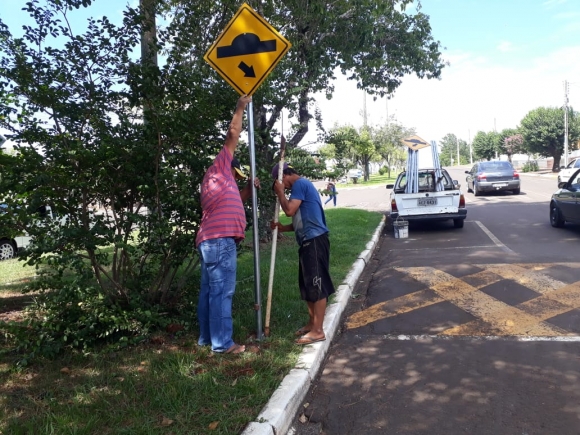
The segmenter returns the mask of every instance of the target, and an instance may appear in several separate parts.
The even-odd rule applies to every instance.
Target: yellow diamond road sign
[[[291,44],[271,26],[268,22],[249,6],[244,3],[230,21],[225,29],[205,54],[204,59],[241,95],[245,94],[252,95],[290,48]]]
[[[413,150],[417,150],[431,145],[429,143],[418,136],[414,135],[414,136],[409,137],[402,140],[403,144]]]

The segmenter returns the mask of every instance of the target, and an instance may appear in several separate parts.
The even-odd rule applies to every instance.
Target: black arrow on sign
[[[413,139],[409,140],[405,140],[405,142],[413,144],[411,146],[415,147],[419,145],[426,145],[426,142],[421,141],[416,139]]]
[[[249,66],[242,61],[238,66],[244,73],[245,74],[244,77],[256,77],[255,74],[253,66]]]

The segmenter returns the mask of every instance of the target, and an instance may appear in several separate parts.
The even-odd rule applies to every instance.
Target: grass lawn
[[[238,283],[234,301],[234,329],[236,342],[245,343],[248,351],[239,355],[213,354],[210,349],[197,347],[197,331],[173,334],[162,332],[154,335],[144,344],[113,353],[84,355],[70,352],[54,360],[43,360],[21,370],[13,367],[14,355],[7,351],[0,328],[0,434],[206,434],[238,434],[254,420],[284,377],[294,365],[302,348],[293,344],[295,330],[302,326],[307,318],[306,304],[300,300],[297,286],[298,250],[293,233],[284,233],[278,244],[269,337],[259,342],[255,341],[256,315],[254,308],[254,284],[252,235],[248,234],[238,259]],[[342,282],[356,258],[364,249],[381,220],[383,214],[361,210],[336,208],[326,211],[331,243],[331,274],[336,287]],[[6,302],[12,298],[22,298],[18,291],[35,276],[35,270],[16,260],[0,262],[0,317],[8,312]],[[270,247],[262,246],[259,254],[263,318],[265,314],[270,262]],[[12,310],[19,305],[13,302]]]
[[[340,186],[357,187],[365,187],[377,185],[385,185],[389,183],[394,183],[397,177],[398,173],[392,172],[390,178],[386,173],[385,175],[375,174],[370,175],[369,181],[364,181],[363,178],[359,179],[357,183],[353,183],[351,179],[348,179],[348,183],[344,184],[345,183],[338,183],[336,188],[340,189]]]

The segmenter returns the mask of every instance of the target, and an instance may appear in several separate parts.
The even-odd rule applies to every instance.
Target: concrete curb
[[[323,342],[305,346],[294,369],[285,377],[257,418],[247,426],[241,435],[278,435],[285,434],[289,431],[300,404],[306,395],[324,360],[330,346],[338,330],[340,319],[355,286],[366,265],[369,261],[377,245],[385,223],[385,217],[383,217],[373,236],[352,266],[343,283],[337,289],[335,296],[335,302],[327,306],[324,324],[324,328],[327,339]]]

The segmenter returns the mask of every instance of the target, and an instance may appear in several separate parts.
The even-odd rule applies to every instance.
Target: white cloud
[[[501,52],[507,52],[514,51],[514,47],[512,43],[508,41],[501,41],[497,47],[497,49]]]
[[[569,100],[573,107],[580,108],[580,45],[556,50],[549,55],[534,59],[530,67],[498,67],[484,57],[459,52],[450,54],[451,66],[443,70],[441,80],[420,80],[414,76],[406,77],[392,99],[387,103],[384,98],[373,102],[371,97],[367,95],[367,118],[370,125],[385,123],[387,114],[394,115],[397,121],[408,127],[415,127],[418,135],[427,140],[441,140],[448,132],[466,140],[472,139],[478,131],[500,131],[505,128],[515,128],[529,111],[542,106],[561,106],[564,101],[564,80],[571,82]],[[316,99],[322,112],[325,128],[331,128],[334,123],[362,126],[363,92],[357,89],[355,84],[339,76],[336,82],[335,97],[329,102],[322,96]],[[303,142],[313,141],[315,137],[314,131],[309,133]]]
[[[567,0],[546,0],[542,5],[549,8],[555,6],[561,5],[566,3],[569,1]]]

